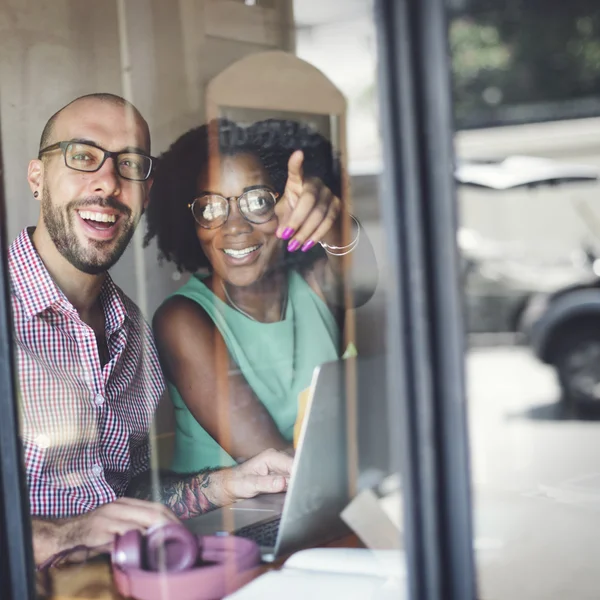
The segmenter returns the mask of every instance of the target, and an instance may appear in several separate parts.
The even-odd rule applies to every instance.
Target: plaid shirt
[[[151,422],[164,386],[152,335],[138,308],[107,276],[100,293],[100,300],[104,311],[106,338],[110,357],[105,367],[101,366],[95,334],[80,318],[77,311],[53,281],[32,244],[28,231],[24,230],[9,248],[9,264],[16,353],[19,374],[21,421],[26,471],[32,515],[62,517],[82,514],[123,495],[132,476],[149,468],[149,431]]]

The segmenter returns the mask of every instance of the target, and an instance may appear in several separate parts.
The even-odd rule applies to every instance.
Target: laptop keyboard
[[[242,528],[234,532],[234,535],[250,539],[256,542],[259,546],[270,547],[275,547],[281,516],[278,517],[270,521],[253,524]]]

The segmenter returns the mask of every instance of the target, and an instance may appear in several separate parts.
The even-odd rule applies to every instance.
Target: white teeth
[[[229,256],[236,258],[241,258],[246,256],[252,252],[259,248],[258,244],[257,246],[249,247],[242,250],[227,249],[223,249],[223,252]]]
[[[99,222],[108,222],[112,223],[116,222],[116,215],[110,215],[105,213],[101,213],[89,211],[78,211],[81,218],[87,220],[91,220]]]

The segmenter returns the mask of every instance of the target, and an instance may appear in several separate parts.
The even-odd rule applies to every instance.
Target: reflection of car
[[[483,239],[471,230],[459,230],[458,241],[463,262],[463,284],[465,293],[467,328],[468,333],[492,333],[517,332],[522,313],[531,298],[537,294],[550,293],[567,286],[589,281],[591,277],[591,268],[578,256],[569,257],[563,261],[544,262],[523,256],[513,248]]]
[[[476,231],[461,229],[457,238],[463,262],[463,282],[465,293],[467,328],[469,333],[516,332],[522,312],[532,296],[541,293],[550,293],[562,288],[591,281],[591,267],[584,254],[567,257],[563,260],[553,262],[534,260],[514,245],[504,244],[483,238]],[[543,184],[562,185],[568,182],[597,181],[599,171],[593,167],[528,156],[511,156],[501,160],[462,160],[458,162],[454,175],[459,184],[505,193],[512,189],[537,186]]]
[[[561,162],[549,159],[529,156],[510,156],[502,159],[484,160],[459,160],[455,170],[455,178],[459,184],[485,188],[498,191],[542,185],[560,185],[571,182],[597,181],[599,176],[598,169],[593,166]]]
[[[573,405],[600,405],[600,257],[600,253],[591,245],[582,248],[580,259],[565,268],[531,269],[523,263],[512,264],[506,253],[499,267],[490,267],[489,255],[482,263],[481,272],[494,272],[495,279],[508,289],[515,324],[540,359],[556,368],[563,392],[563,399]],[[501,161],[460,163],[456,173],[457,181],[466,185],[475,185],[498,190],[543,184],[561,185],[567,182],[598,181],[599,175],[598,168],[527,157],[514,157]],[[581,217],[596,239],[600,240],[600,224],[595,223],[593,214],[588,210]],[[588,208],[581,203],[577,208],[581,211]]]
[[[593,264],[594,277],[586,284],[568,286],[550,294],[536,294],[531,298],[523,312],[520,325],[536,355],[543,361],[554,366],[557,371],[563,392],[563,399],[573,407],[585,405],[600,405],[600,279],[598,275],[600,262],[595,260]]]

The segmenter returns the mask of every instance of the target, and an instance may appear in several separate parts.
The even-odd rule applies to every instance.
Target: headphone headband
[[[181,525],[170,524],[148,532],[144,539],[139,532],[127,532],[124,536],[116,536],[112,556],[113,577],[120,595],[141,600],[161,600],[167,597],[182,600],[217,600],[236,590],[254,577],[252,569],[260,564],[260,552],[256,543],[250,540],[233,536],[195,536]]]

